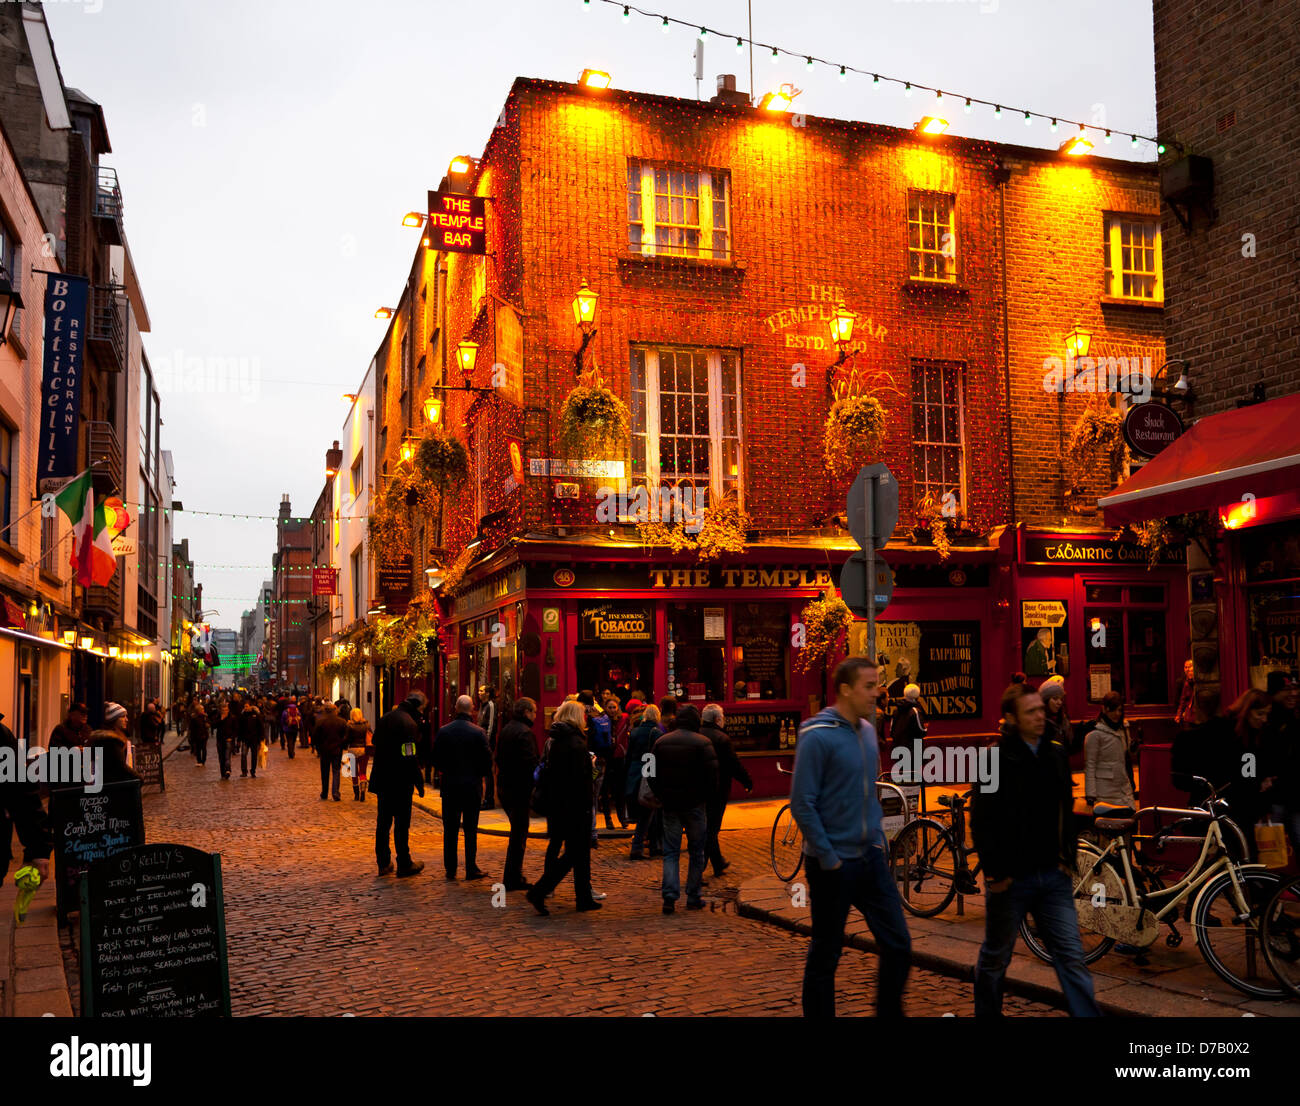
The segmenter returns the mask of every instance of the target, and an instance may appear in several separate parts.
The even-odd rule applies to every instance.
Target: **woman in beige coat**
[[[1094,728],[1085,739],[1085,798],[1090,805],[1099,802],[1136,808],[1136,801],[1128,773],[1129,739],[1123,717],[1123,703],[1119,694],[1113,691],[1107,693],[1102,701],[1100,714]]]

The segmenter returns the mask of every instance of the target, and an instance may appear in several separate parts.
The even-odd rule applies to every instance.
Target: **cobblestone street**
[[[490,881],[447,883],[441,870],[441,821],[417,809],[412,824],[412,855],[427,862],[425,872],[410,881],[374,875],[373,840],[375,802],[355,803],[345,780],[342,803],[318,800],[318,761],[306,750],[291,761],[277,748],[260,777],[220,782],[214,753],[202,769],[183,751],[167,760],[167,792],[144,798],[148,841],[176,841],[222,854],[233,1010],[236,1015],[450,1015],[798,1015],[805,938],[738,917],[730,903],[741,880],[766,869],[767,833],[757,831],[724,832],[723,847],[732,864],[724,880],[710,880],[710,911],[661,915],[658,864],[628,862],[625,842],[607,841],[593,855],[593,885],[608,894],[603,911],[574,913],[571,882],[562,883],[549,917],[538,917],[518,893],[496,908]],[[968,983],[914,969],[906,1000],[911,1016],[971,1015]],[[841,1015],[869,1015],[874,991],[875,959],[846,949],[838,977]],[[495,878],[502,872],[505,839],[480,835],[479,863]],[[1045,1005],[1010,996],[1005,1007],[1009,1015],[1060,1015]],[[530,841],[526,875],[540,875],[543,841]]]

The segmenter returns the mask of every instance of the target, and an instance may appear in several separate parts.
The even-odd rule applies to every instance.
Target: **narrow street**
[[[412,853],[427,864],[421,876],[407,880],[376,876],[373,855],[375,802],[355,803],[345,780],[342,803],[318,800],[318,760],[303,750],[291,761],[277,747],[260,777],[220,782],[214,753],[202,769],[183,751],[167,760],[167,792],[144,796],[148,839],[183,843],[222,854],[233,1014],[244,1015],[704,1015],[797,1016],[806,939],[738,917],[730,904],[741,881],[767,868],[767,834],[757,831],[724,832],[723,849],[733,864],[722,881],[710,879],[708,911],[662,916],[658,891],[659,863],[629,863],[624,842],[605,841],[593,855],[593,885],[608,895],[601,912],[574,913],[571,883],[561,883],[549,917],[538,917],[518,893],[496,908],[490,881],[447,883],[443,878],[441,821],[417,809],[412,824]],[[913,971],[906,1000],[909,1015],[972,1015],[970,985],[927,971]],[[871,1014],[875,959],[850,948],[839,967],[839,1014]],[[506,839],[480,835],[479,864],[494,877],[502,871]],[[1057,1016],[1064,1012],[1009,995],[1005,1008],[1010,1015]],[[544,842],[530,840],[526,874],[539,873]]]

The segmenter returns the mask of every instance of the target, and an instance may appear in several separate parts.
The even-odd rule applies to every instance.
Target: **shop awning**
[[[1259,499],[1300,487],[1300,393],[1203,418],[1108,496],[1098,500],[1108,526],[1216,508],[1237,501],[1248,493]]]

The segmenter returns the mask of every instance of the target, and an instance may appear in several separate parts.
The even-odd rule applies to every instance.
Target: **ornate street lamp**
[[[584,277],[579,290],[572,301],[572,308],[575,324],[583,334],[581,345],[574,355],[574,368],[575,376],[580,375],[585,352],[596,333],[596,322],[598,294],[590,290]]]
[[[1077,359],[1088,356],[1092,334],[1076,324],[1068,334],[1066,340],[1067,354]]]
[[[457,364],[466,379],[466,384],[473,374],[476,363],[478,348],[478,343],[466,339],[459,342],[455,350]]]

